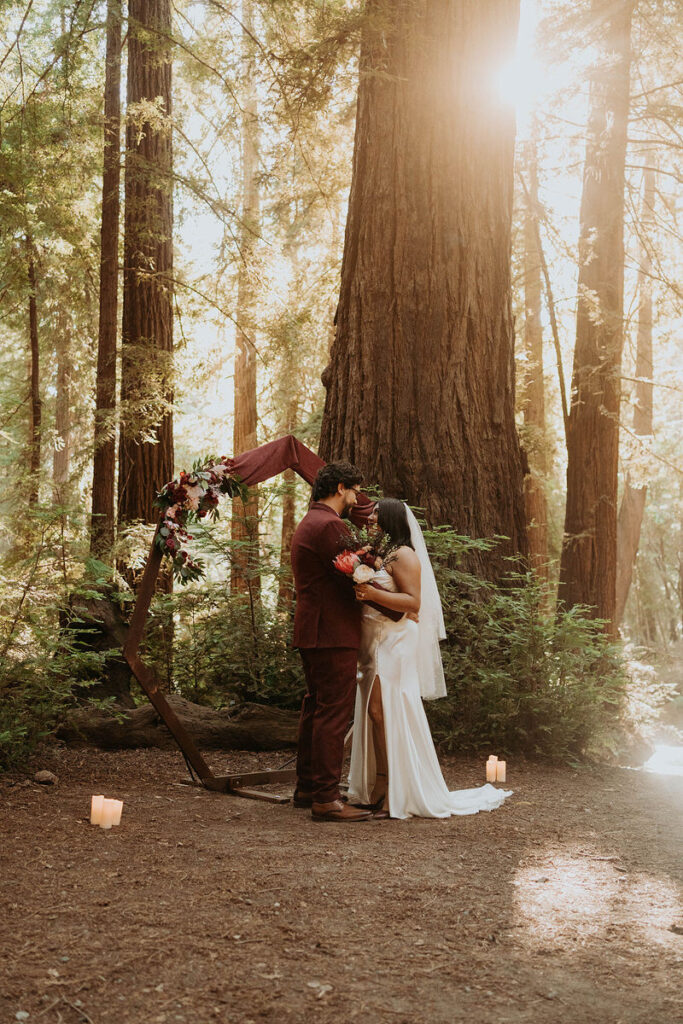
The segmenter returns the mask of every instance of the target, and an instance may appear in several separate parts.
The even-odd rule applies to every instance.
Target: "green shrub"
[[[87,687],[100,678],[107,653],[85,649],[70,607],[73,596],[93,596],[92,585],[99,582],[90,570],[99,564],[75,559],[69,549],[67,525],[73,516],[70,509],[52,506],[38,506],[26,523],[32,534],[30,553],[6,562],[0,581],[0,770],[21,764],[41,740],[49,736],[72,702],[73,686]]]
[[[221,706],[248,701],[272,704],[284,708],[299,708],[304,691],[304,678],[299,654],[291,647],[292,614],[277,609],[277,586],[282,572],[278,547],[262,542],[259,563],[246,571],[252,593],[231,596],[228,579],[234,552],[245,544],[231,541],[228,522],[207,527],[199,523],[193,528],[197,545],[207,565],[207,579],[178,588],[173,595],[155,597],[151,614],[167,621],[172,616],[175,623],[173,653],[173,690],[189,700]],[[159,663],[162,652],[147,640],[146,656]]]
[[[289,614],[277,612],[266,602],[256,602],[253,611],[247,598],[230,598],[225,583],[212,583],[178,592],[167,601],[173,605],[176,620],[173,665],[175,691],[191,701],[219,706],[246,701],[267,703],[286,708],[298,708],[305,688],[299,653],[291,648],[291,622]]]
[[[458,569],[459,558],[473,547],[488,543],[459,536],[449,530],[426,532],[442,597],[447,634],[442,650],[449,696],[426,705],[435,739],[444,750],[492,750],[561,759],[580,757],[594,737],[613,727],[622,706],[627,681],[620,646],[607,640],[601,622],[590,617],[587,609],[579,607],[556,614],[548,590],[533,573],[511,570],[507,578],[496,586]]]

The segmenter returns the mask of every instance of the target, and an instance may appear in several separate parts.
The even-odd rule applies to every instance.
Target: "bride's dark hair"
[[[410,535],[410,528],[407,517],[405,504],[397,498],[385,498],[378,501],[377,510],[377,521],[380,528],[391,538],[392,542],[398,546],[406,546],[413,547]]]

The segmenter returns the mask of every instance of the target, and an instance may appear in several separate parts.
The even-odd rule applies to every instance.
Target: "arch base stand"
[[[292,769],[239,773],[223,776],[214,775],[185,727],[167,701],[160,689],[156,672],[140,659],[138,652],[162,557],[154,538],[139,588],[136,602],[131,618],[128,636],[122,652],[130,669],[162,720],[173,736],[189,764],[198,777],[198,782],[188,780],[186,784],[203,786],[207,790],[275,803],[286,803],[291,798],[258,790],[250,787],[282,783],[292,783],[296,781],[296,772]]]

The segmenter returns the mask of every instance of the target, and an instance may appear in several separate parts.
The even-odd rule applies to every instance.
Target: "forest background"
[[[625,729],[650,728],[666,702],[670,734],[680,712],[683,591],[680,233],[681,127],[680,6],[674,0],[526,2],[490,3],[327,0],[180,1],[5,0],[0,17],[0,556],[0,759],[10,765],[53,729],[75,695],[131,705],[139,697],[115,657],[117,644],[95,624],[105,602],[123,623],[155,528],[154,493],[181,470],[290,434],[329,457],[357,460],[368,482],[423,509],[449,628],[444,657],[450,697],[429,709],[437,739],[448,749],[495,748],[561,758],[620,752]],[[166,576],[153,607],[147,650],[168,690],[219,708],[256,700],[294,709],[302,692],[301,669],[289,645],[293,596],[287,547],[311,492],[290,470],[192,530],[206,579],[183,586]],[[468,328],[458,328],[453,309],[468,309]],[[454,70],[446,92],[438,73]]]

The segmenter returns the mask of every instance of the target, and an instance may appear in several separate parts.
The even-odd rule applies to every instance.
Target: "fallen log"
[[[168,696],[167,700],[200,749],[246,750],[253,751],[276,750],[296,746],[299,713],[259,704],[245,704],[234,710],[218,710],[190,702],[178,696]],[[70,745],[88,745],[106,749],[156,748],[167,749],[175,747],[175,742],[152,705],[147,705],[113,714],[97,709],[80,708],[72,712],[57,730],[57,737]]]

